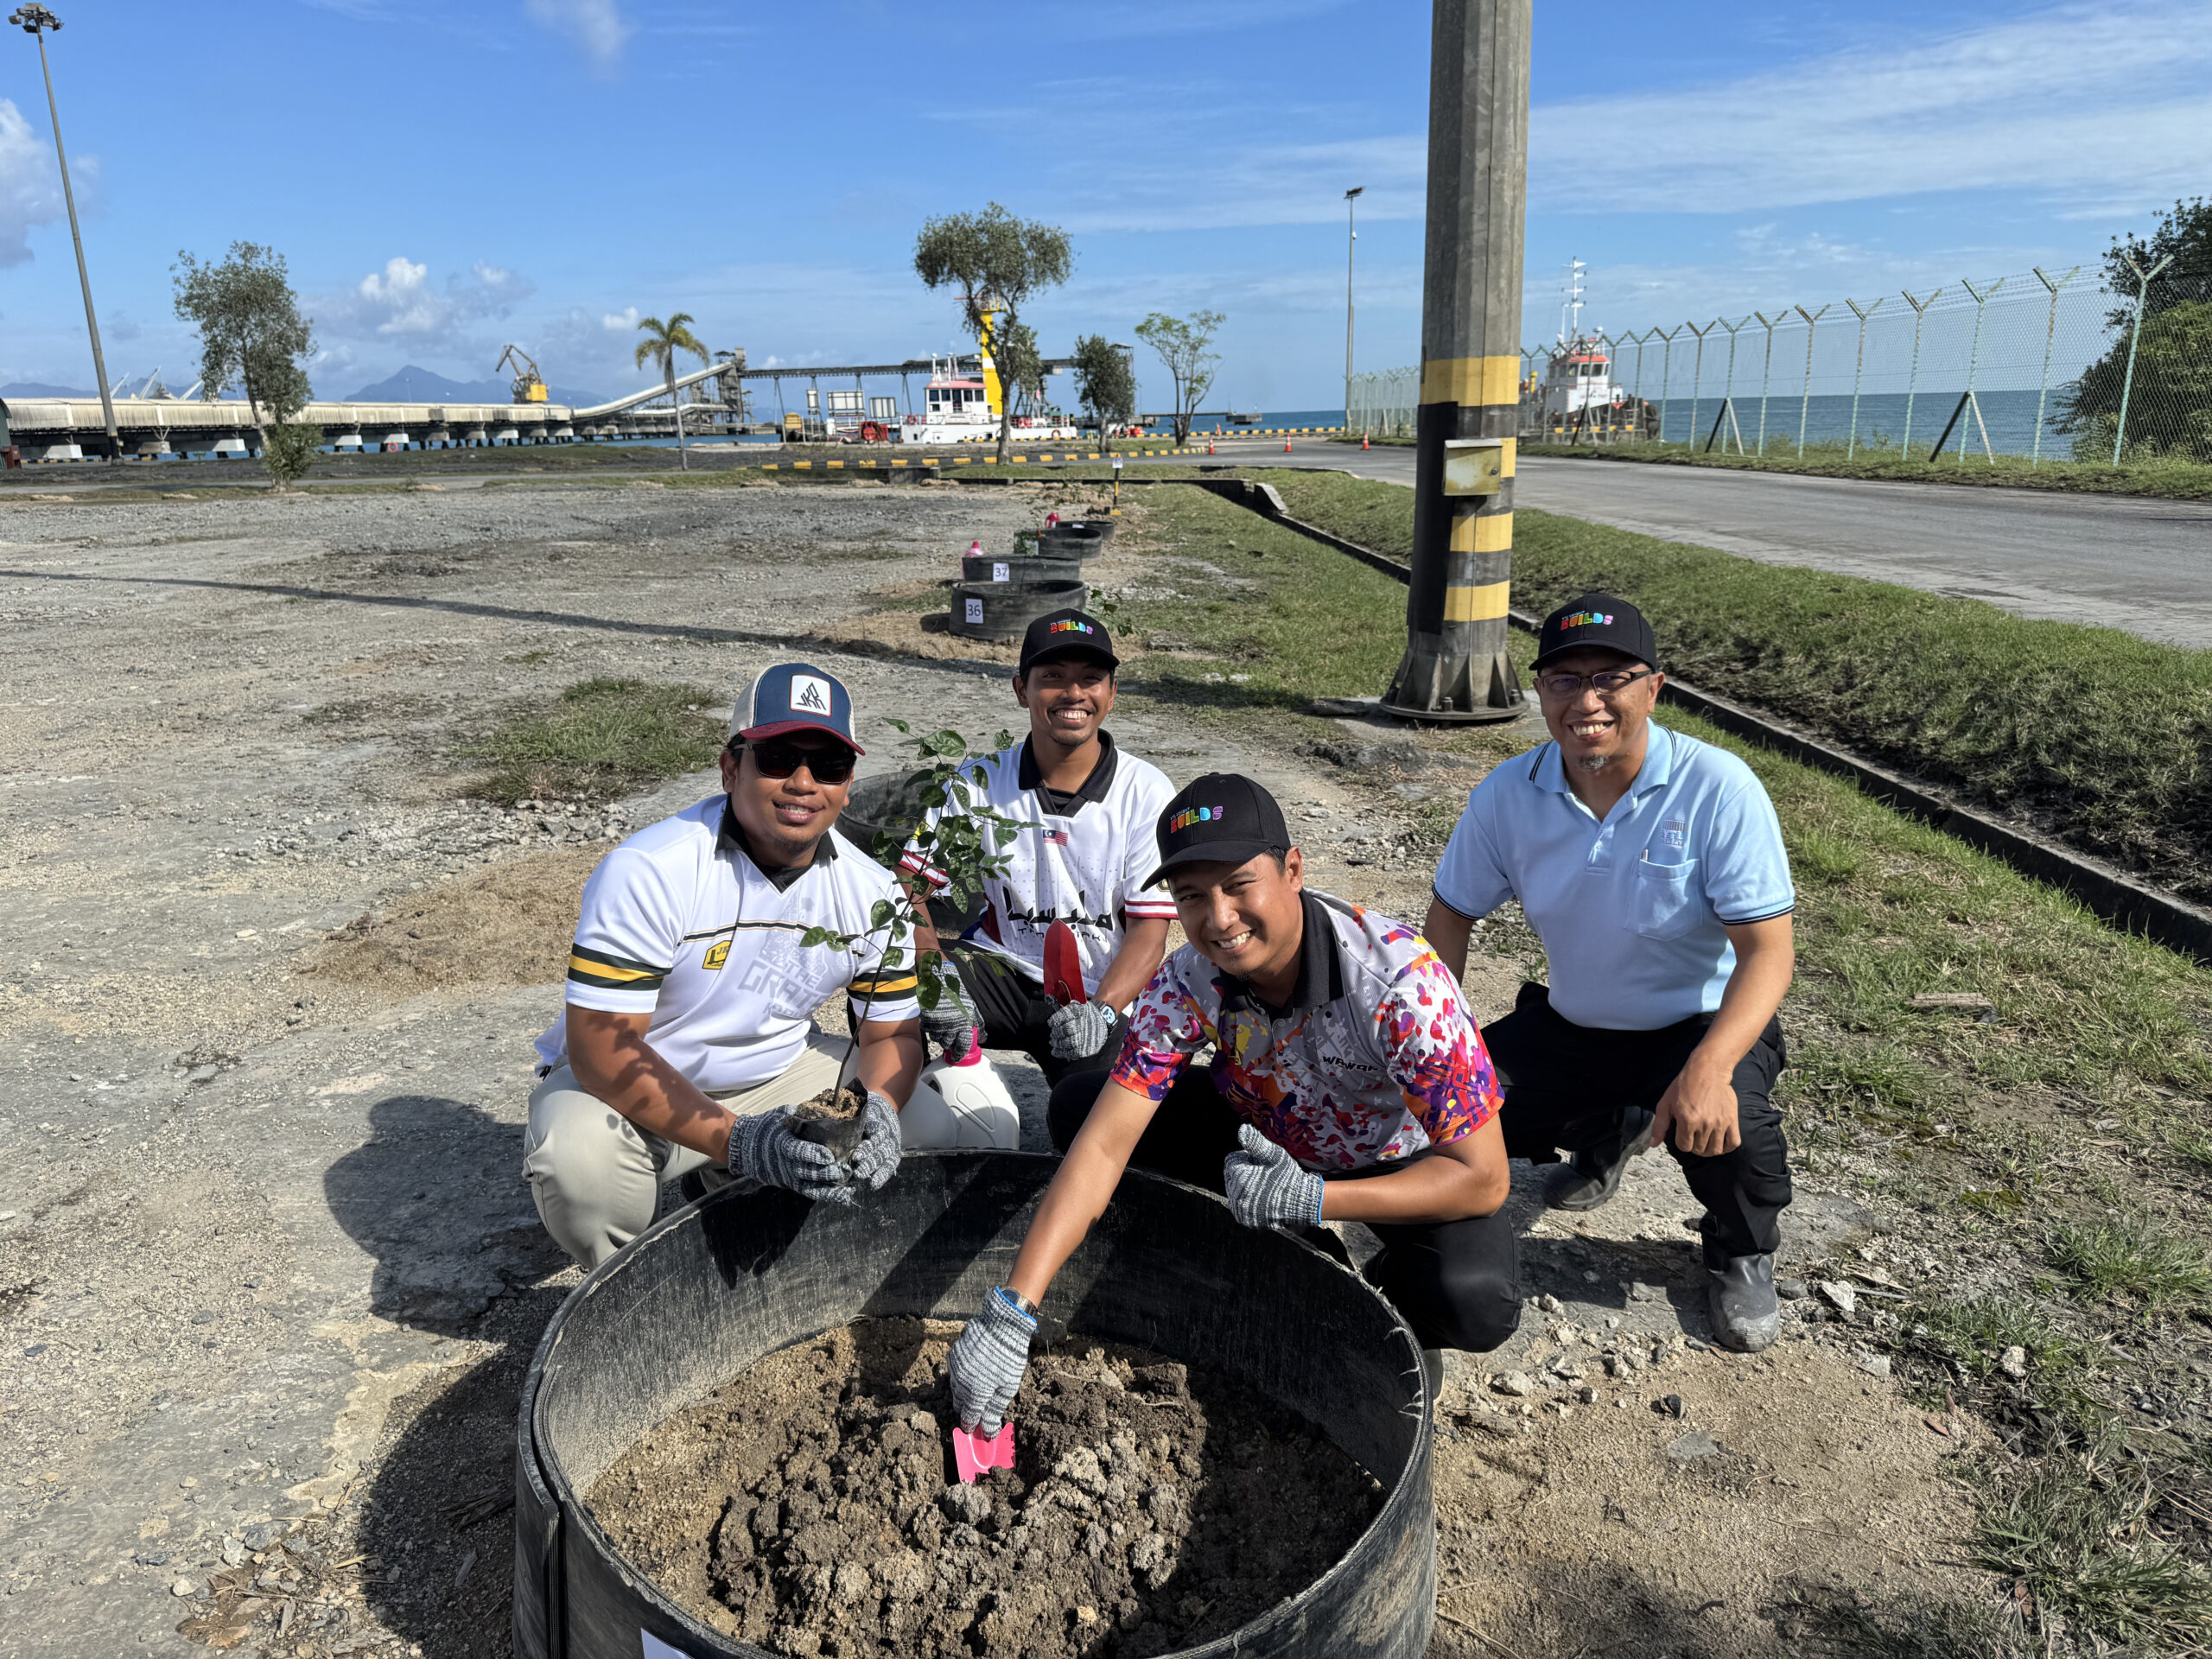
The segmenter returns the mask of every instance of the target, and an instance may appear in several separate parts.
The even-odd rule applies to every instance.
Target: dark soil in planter
[[[957,1326],[897,1319],[849,1325],[772,1357],[671,1418],[626,1452],[589,1492],[588,1507],[621,1554],[705,1624],[779,1653],[799,1656],[1149,1656],[1217,1638],[1304,1589],[1344,1554],[1381,1505],[1381,1484],[1306,1423],[1215,1374],[1077,1335],[1038,1355],[1014,1407],[1017,1464],[963,1487],[953,1473],[944,1356]]]

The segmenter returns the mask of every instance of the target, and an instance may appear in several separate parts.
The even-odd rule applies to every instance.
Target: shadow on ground
[[[385,1319],[448,1336],[477,1336],[476,1323],[506,1291],[538,1281],[566,1261],[542,1230],[521,1175],[521,1130],[465,1102],[435,1096],[397,1095],[378,1102],[371,1110],[371,1138],[334,1164],[324,1178],[332,1215],[376,1262],[371,1292],[371,1311]]]

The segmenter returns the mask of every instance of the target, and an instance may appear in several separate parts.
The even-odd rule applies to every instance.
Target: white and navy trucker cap
[[[860,753],[865,753],[853,735],[853,709],[849,690],[837,677],[809,664],[792,662],[772,664],[762,671],[736,697],[728,735],[750,741],[804,730],[817,730],[837,738]]]

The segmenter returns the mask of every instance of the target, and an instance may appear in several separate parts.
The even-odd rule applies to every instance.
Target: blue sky
[[[1359,366],[1389,367],[1417,358],[1429,6],[1404,0],[1274,0],[976,8],[855,3],[766,8],[652,0],[251,0],[223,11],[139,0],[53,0],[67,27],[50,41],[111,377],[155,369],[181,390],[193,350],[169,312],[168,266],[181,247],[208,257],[240,238],[278,247],[318,326],[317,390],[335,397],[411,361],[461,379],[485,378],[506,340],[524,343],[556,384],[619,392],[643,382],[628,364],[634,315],[688,309],[710,346],[746,346],[754,363],[892,360],[955,343],[955,306],[912,276],[910,248],[922,218],[996,200],[1071,230],[1077,276],[1030,313],[1048,351],[1095,329],[1123,340],[1147,310],[1224,310],[1222,393],[1242,407],[1324,408],[1341,402],[1346,187],[1361,184]],[[1703,5],[1537,0],[1526,289],[1529,340],[1556,328],[1559,272],[1571,255],[1590,264],[1591,322],[1612,328],[2094,260],[2114,232],[2212,183],[2212,0],[2113,0],[2093,6],[1884,0]],[[0,380],[92,381],[35,47],[0,31]]]

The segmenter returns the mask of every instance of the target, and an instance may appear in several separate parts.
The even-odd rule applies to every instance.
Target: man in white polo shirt
[[[913,967],[883,967],[884,937],[868,929],[873,907],[896,896],[895,879],[835,830],[858,755],[849,693],[836,677],[802,662],[766,667],[737,701],[721,767],[725,791],[632,835],[603,858],[586,885],[567,980],[565,1015],[537,1040],[542,1077],[531,1099],[524,1169],[547,1230],[584,1267],[596,1267],[652,1222],[664,1189],[689,1176],[710,1187],[736,1179],[844,1204],[890,1179],[900,1154],[898,1117],[923,1064]],[[836,1084],[849,1047],[815,1027],[815,1010],[842,989],[854,1027],[853,1073],[870,1091],[862,1139],[846,1161],[794,1132],[787,1109]],[[810,927],[854,938],[850,946],[802,943]]]
[[[1103,623],[1071,608],[1040,616],[1027,627],[1014,679],[1014,697],[1029,716],[1029,735],[1001,752],[960,769],[965,803],[950,789],[905,851],[901,870],[942,893],[949,878],[932,862],[926,840],[950,815],[982,812],[1020,826],[982,823],[986,846],[995,836],[1009,868],[984,880],[982,916],[944,954],[956,965],[967,1007],[946,999],[924,1015],[925,1032],[955,1061],[965,1056],[979,1026],[984,1047],[1027,1051],[1054,1084],[1071,1071],[1104,1071],[1117,1039],[1120,1014],[1145,987],[1162,960],[1174,905],[1166,895],[1142,887],[1154,862],[1154,825],[1173,788],[1160,769],[1119,749],[1103,723],[1115,704],[1117,658]],[[1046,982],[1046,938],[1054,922],[1065,923],[1075,938],[1084,982],[1066,1006],[1057,1005]],[[920,941],[924,954],[938,947],[933,931]]]
[[[1792,1197],[1785,1141],[1770,1091],[1787,1058],[1777,1013],[1794,973],[1793,887],[1778,822],[1763,785],[1738,758],[1651,721],[1662,678],[1649,626],[1632,605],[1594,592],[1557,609],[1543,624],[1534,674],[1552,742],[1497,766],[1474,789],[1440,865],[1424,934],[1446,963],[1463,970],[1472,922],[1514,897],[1548,952],[1550,985],[1524,984],[1514,1010],[1483,1033],[1505,1086],[1503,1120],[1509,1154],[1547,1162],[1571,1151],[1574,1169],[1548,1194],[1553,1207],[1587,1211],[1611,1199],[1628,1156],[1667,1144],[1706,1210],[1700,1225],[1713,1324],[1721,1343],[1745,1352],[1765,1348],[1779,1332],[1772,1273],[1780,1213]]]

